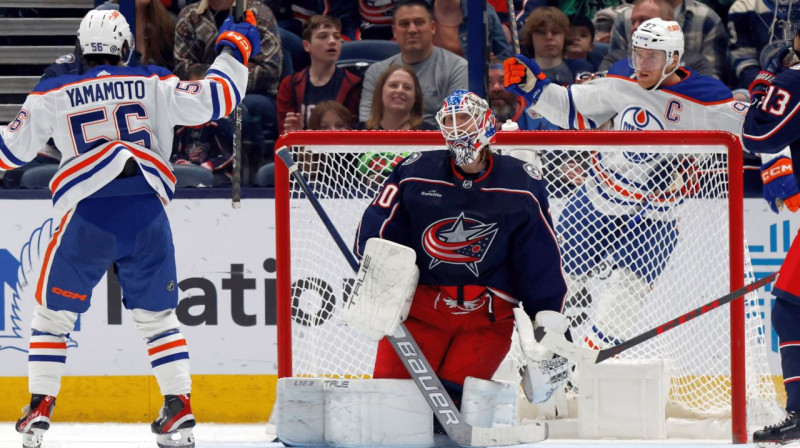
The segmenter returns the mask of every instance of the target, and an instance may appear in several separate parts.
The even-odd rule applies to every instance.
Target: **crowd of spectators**
[[[434,116],[444,98],[455,89],[468,89],[467,66],[467,0],[353,0],[332,2],[320,0],[246,0],[245,8],[255,13],[262,39],[261,51],[250,58],[248,87],[243,102],[243,149],[246,185],[271,185],[274,142],[282,133],[305,129],[436,129]],[[513,0],[513,15],[506,0],[488,0],[488,43],[492,58],[487,75],[487,98],[500,123],[511,120],[524,130],[559,129],[541,117],[526,111],[525,100],[504,90],[502,60],[514,53],[513,35],[518,34],[520,53],[533,58],[552,82],[566,85],[596,78],[627,64],[631,34],[643,21],[655,17],[677,21],[684,31],[686,50],[681,63],[696,73],[714,76],[729,85],[736,100],[748,101],[747,90],[766,60],[788,43],[788,21],[800,19],[800,3],[766,0]],[[136,54],[133,64],[161,64],[187,80],[202,76],[215,56],[214,39],[223,20],[232,12],[234,0],[136,0]],[[232,152],[230,141],[232,122],[229,117],[198,127],[176,129],[172,160],[179,178],[179,186],[222,186],[230,184]],[[370,40],[396,43],[391,56],[369,61],[368,68],[351,66],[342,56],[347,46]],[[83,71],[78,47],[72,55],[65,55],[45,71],[44,77]],[[35,185],[48,176],[40,174],[33,184],[21,172],[6,176],[6,188]],[[45,147],[36,165],[57,164]],[[109,0],[98,8],[118,8],[117,0]]]

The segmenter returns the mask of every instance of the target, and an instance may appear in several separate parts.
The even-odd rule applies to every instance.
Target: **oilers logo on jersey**
[[[638,106],[632,106],[625,109],[620,115],[620,122],[619,129],[628,131],[635,130],[663,130],[666,128],[655,115],[646,109]]]
[[[463,212],[457,217],[445,218],[430,225],[423,233],[422,247],[431,258],[429,269],[432,269],[441,263],[462,264],[478,278],[479,270],[477,264],[483,260],[489,249],[498,231],[495,223],[486,224],[474,219],[466,218]]]

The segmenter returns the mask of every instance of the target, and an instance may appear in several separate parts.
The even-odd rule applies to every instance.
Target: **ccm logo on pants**
[[[54,287],[50,290],[54,293],[70,299],[78,299],[84,301],[87,297],[86,293],[83,295],[62,289],[57,287]]]

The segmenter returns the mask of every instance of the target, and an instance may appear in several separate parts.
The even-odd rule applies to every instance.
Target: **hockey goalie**
[[[436,430],[430,409],[386,336],[393,334],[402,320],[466,421],[476,427],[507,427],[517,425],[516,406],[520,384],[492,379],[511,347],[516,318],[527,361],[525,381],[530,400],[544,402],[565,383],[572,369],[569,362],[535,346],[532,325],[541,324],[566,334],[568,323],[561,311],[566,290],[558,246],[548,209],[548,200],[540,171],[535,166],[491,151],[496,121],[485,100],[470,92],[457,91],[447,97],[436,117],[449,149],[412,154],[396,167],[364,214],[356,234],[355,253],[362,260],[351,299],[343,311],[342,320],[378,342],[373,379],[365,386],[349,380],[347,401],[356,400],[363,422],[350,423],[358,438],[345,441],[352,446],[429,444]],[[330,414],[294,392],[291,401],[313,408],[324,424],[313,423],[314,429],[324,425],[322,443],[332,444]],[[281,430],[283,403],[279,409],[278,437],[287,442],[295,419]],[[327,404],[338,391],[326,394],[324,380],[320,386]]]

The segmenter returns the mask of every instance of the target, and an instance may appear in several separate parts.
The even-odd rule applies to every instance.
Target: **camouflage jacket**
[[[198,14],[198,6],[206,2],[189,4],[180,13],[176,27],[174,48],[175,62],[175,72],[181,79],[187,79],[189,70],[199,65],[206,71],[216,56],[214,48],[218,32],[213,12],[207,7],[202,14]],[[253,11],[256,17],[258,29],[261,36],[261,49],[259,53],[250,57],[247,92],[276,96],[282,69],[282,49],[276,20],[272,11],[258,0],[246,0],[247,9]]]

